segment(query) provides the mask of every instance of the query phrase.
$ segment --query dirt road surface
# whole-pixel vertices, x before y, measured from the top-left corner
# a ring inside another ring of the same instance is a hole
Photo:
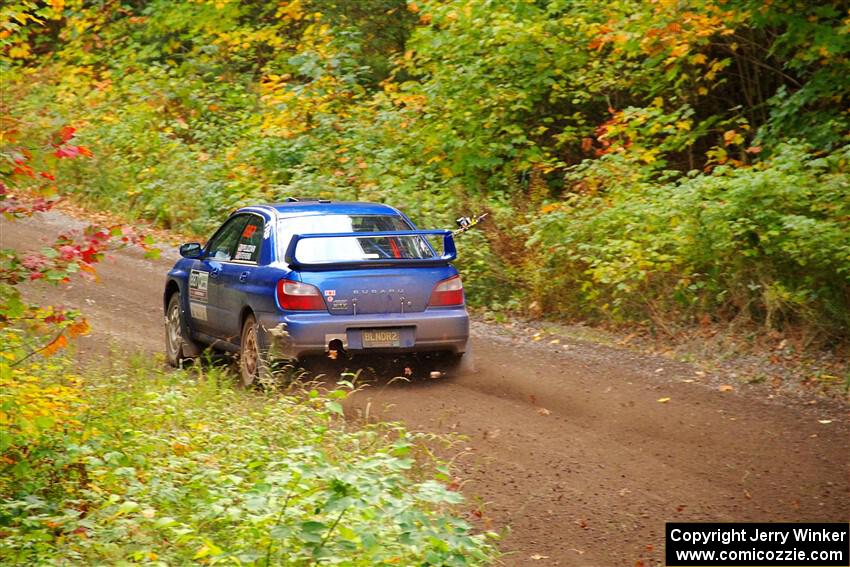
[[[815,404],[768,398],[766,389],[735,384],[734,392],[719,392],[717,380],[698,374],[688,365],[576,341],[548,345],[489,324],[475,323],[473,341],[479,373],[468,377],[375,387],[357,395],[352,410],[399,421],[416,430],[459,433],[468,437],[455,461],[470,520],[480,527],[511,528],[502,545],[506,565],[662,565],[665,521],[850,521],[850,420],[846,407],[817,400]],[[94,328],[91,336],[81,339],[81,349],[105,354],[110,343],[125,351],[163,352],[162,288],[165,274],[177,255],[170,249],[158,261],[147,261],[136,251],[117,252],[99,267],[100,284],[77,280],[61,288],[30,286],[29,297],[83,310]],[[0,248],[37,249],[59,232],[77,226],[79,222],[53,211],[25,221],[0,224]]]

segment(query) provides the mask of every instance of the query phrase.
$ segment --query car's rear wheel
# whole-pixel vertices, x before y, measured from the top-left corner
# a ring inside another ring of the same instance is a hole
[[[261,384],[270,374],[266,353],[262,343],[256,318],[252,315],[248,315],[243,324],[241,336],[239,359],[240,381],[243,387],[248,388]]]
[[[166,312],[165,331],[166,353],[167,362],[172,366],[179,367],[184,360],[195,357],[200,350],[200,346],[190,338],[185,336],[184,329],[182,310],[181,310],[179,293],[173,293],[170,298]]]

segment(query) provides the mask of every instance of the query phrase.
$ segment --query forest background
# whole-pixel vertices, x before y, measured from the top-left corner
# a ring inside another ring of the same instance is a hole
[[[491,213],[488,227],[464,237],[460,257],[469,300],[495,313],[513,312],[592,322],[634,323],[655,332],[674,333],[678,325],[730,323],[763,332],[793,332],[809,341],[835,345],[850,339],[850,61],[850,14],[844,1],[669,0],[593,2],[585,0],[296,0],[280,2],[208,0],[6,2],[0,14],[4,85],[4,136],[36,145],[69,124],[91,156],[59,162],[63,191],[89,203],[190,233],[206,234],[237,206],[298,196],[381,201],[400,207],[422,227],[447,227],[460,213]]]

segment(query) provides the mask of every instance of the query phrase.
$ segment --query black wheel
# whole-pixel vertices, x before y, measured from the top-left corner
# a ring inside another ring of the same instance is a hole
[[[182,311],[180,305],[179,293],[174,293],[170,297],[166,313],[165,328],[166,355],[167,361],[171,366],[179,367],[184,360],[196,357],[200,350],[200,346],[190,338],[185,336]]]
[[[270,374],[267,358],[267,354],[260,336],[257,322],[253,315],[248,315],[243,324],[240,343],[239,364],[241,386],[248,388],[261,384]]]

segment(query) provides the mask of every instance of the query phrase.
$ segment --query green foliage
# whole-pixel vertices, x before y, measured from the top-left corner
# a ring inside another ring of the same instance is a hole
[[[91,376],[84,382],[74,382],[74,395],[86,399],[84,406],[63,391],[53,397],[74,415],[54,414],[67,426],[52,429],[52,444],[29,445],[26,462],[3,449],[0,514],[0,563],[116,564],[121,563],[182,564],[196,562],[253,565],[306,565],[318,562],[351,565],[482,565],[494,557],[492,548],[464,522],[449,513],[463,498],[433,478],[446,476],[418,448],[421,439],[394,424],[347,428],[338,413],[347,391],[310,392],[303,396],[233,391],[230,378],[220,371],[162,373],[146,363]],[[69,372],[57,358],[52,369],[33,369],[26,384],[44,384],[48,376]],[[14,412],[5,405],[6,417]]]
[[[847,291],[850,287],[850,253],[848,179],[850,146],[824,157],[816,157],[800,145],[779,146],[774,157],[752,168],[719,167],[709,175],[698,174],[671,184],[638,183],[624,177],[603,196],[592,199],[578,198],[554,210],[527,228],[531,235],[528,242],[530,252],[543,248],[550,252],[544,276],[553,282],[539,293],[547,309],[571,308],[551,294],[573,289],[576,311],[591,305],[585,313],[657,320],[672,313],[695,319],[706,312],[720,319],[742,317],[761,322],[770,329],[798,323],[832,336],[842,336],[850,323]]]

